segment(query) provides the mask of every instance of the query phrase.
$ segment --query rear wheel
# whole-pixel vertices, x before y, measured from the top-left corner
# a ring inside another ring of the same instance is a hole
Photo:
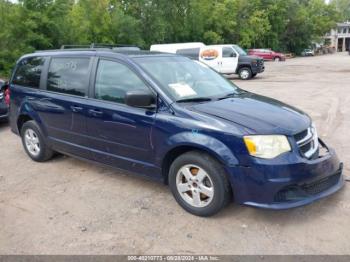
[[[33,160],[39,162],[43,162],[48,160],[52,157],[54,153],[47,145],[45,141],[39,126],[33,121],[28,121],[23,124],[21,130],[22,144],[28,156]]]
[[[252,78],[252,72],[250,68],[248,67],[244,67],[240,69],[239,70],[239,77],[243,80],[247,80],[251,78]]]
[[[276,62],[280,62],[281,61],[280,57],[275,57],[274,60]]]
[[[222,165],[210,156],[204,153],[196,151],[192,151],[179,156],[172,164],[169,173],[169,184],[172,192],[177,202],[187,211],[198,216],[210,216],[215,214],[218,212],[230,202],[232,194],[230,184],[226,175],[226,173]]]

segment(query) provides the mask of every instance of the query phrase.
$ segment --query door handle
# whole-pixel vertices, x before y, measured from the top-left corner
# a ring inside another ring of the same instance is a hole
[[[76,106],[71,106],[71,110],[76,113],[79,112],[80,112],[84,109],[82,107]]]
[[[90,109],[89,111],[88,109],[88,113],[93,116],[98,117],[103,115],[103,112],[99,110],[94,109]]]

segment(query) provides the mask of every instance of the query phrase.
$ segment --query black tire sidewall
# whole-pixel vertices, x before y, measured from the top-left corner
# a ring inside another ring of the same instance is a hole
[[[177,158],[173,163],[170,168],[169,175],[169,185],[174,197],[179,204],[188,212],[198,216],[204,216],[204,217],[213,215],[220,211],[227,203],[228,194],[225,183],[229,182],[223,178],[225,171],[222,165],[205,153],[197,152],[190,153],[187,153]],[[176,184],[176,176],[179,169],[184,166],[189,164],[193,164],[203,169],[207,172],[211,179],[213,183],[214,190],[214,194],[213,198],[211,202],[208,206],[204,207],[194,207],[187,203],[181,196],[177,189]],[[218,173],[221,172],[221,175]]]
[[[40,162],[46,161],[50,156],[51,152],[51,151],[48,147],[40,129],[37,124],[33,121],[28,121],[23,124],[23,125],[20,132],[23,146],[25,151],[30,158],[35,161]],[[25,138],[24,140],[25,133],[27,129],[31,129],[35,132],[38,137],[40,146],[40,153],[36,156],[34,156],[29,152],[25,143]]]

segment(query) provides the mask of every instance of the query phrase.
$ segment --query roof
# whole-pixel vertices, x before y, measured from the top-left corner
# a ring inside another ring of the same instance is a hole
[[[154,57],[161,56],[176,56],[176,55],[168,53],[156,52],[152,51],[140,50],[116,49],[103,48],[99,48],[93,49],[87,48],[77,49],[65,49],[47,50],[37,51],[33,54],[29,54],[32,55],[58,55],[63,54],[78,55],[83,54],[87,55],[104,54],[116,54],[123,55],[129,57],[137,57],[156,56]]]
[[[348,20],[347,22],[339,23],[337,23],[337,26],[340,27],[350,27],[350,23]]]

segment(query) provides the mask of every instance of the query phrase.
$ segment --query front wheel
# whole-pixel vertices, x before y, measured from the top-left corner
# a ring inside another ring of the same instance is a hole
[[[196,151],[192,151],[179,156],[172,164],[169,173],[169,185],[176,201],[187,211],[195,215],[206,217],[216,214],[230,202],[232,194],[230,184],[223,166],[217,161],[208,155],[204,153]]]
[[[239,76],[242,80],[247,80],[251,78],[252,78],[252,72],[250,68],[248,67],[244,67],[238,70],[240,71],[238,72]]]
[[[279,57],[275,57],[274,60],[276,62],[280,62],[281,60],[281,58]]]

